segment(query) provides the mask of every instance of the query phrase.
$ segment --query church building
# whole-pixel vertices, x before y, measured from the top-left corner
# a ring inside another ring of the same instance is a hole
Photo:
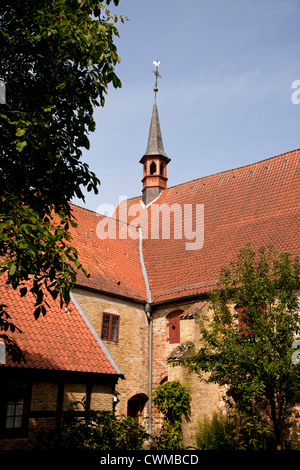
[[[14,442],[16,446],[26,446],[29,431],[38,423],[55,420],[54,411],[57,407],[64,410],[73,397],[86,397],[91,407],[102,409],[115,409],[116,413],[132,416],[144,422],[149,432],[157,433],[160,423],[160,417],[151,402],[151,395],[159,384],[177,379],[184,384],[188,384],[191,395],[191,420],[183,423],[184,445],[194,445],[198,419],[209,415],[221,405],[223,390],[215,385],[207,385],[181,367],[168,366],[168,358],[175,355],[181,342],[200,340],[195,317],[210,308],[209,294],[216,286],[221,266],[227,266],[248,242],[255,251],[262,246],[273,245],[275,249],[297,255],[300,247],[300,184],[299,149],[265,159],[242,167],[195,179],[175,186],[169,185],[168,174],[172,176],[171,159],[165,152],[155,95],[146,152],[136,162],[141,164],[141,195],[122,202],[111,217],[106,217],[84,208],[71,205],[78,227],[72,228],[73,244],[88,275],[79,274],[70,305],[63,312],[54,303],[50,313],[36,321],[30,317],[30,298],[19,298],[2,283],[0,288],[1,298],[5,298],[12,311],[11,316],[23,332],[15,334],[28,359],[25,365],[12,364],[10,360],[0,366],[0,375],[6,379],[1,382],[0,437],[0,448],[8,448]]]

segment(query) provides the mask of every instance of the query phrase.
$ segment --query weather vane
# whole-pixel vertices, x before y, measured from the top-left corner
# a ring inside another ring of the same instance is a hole
[[[160,65],[160,61],[153,61],[153,65],[154,64],[156,68],[153,72],[155,75],[155,88],[154,86],[155,97],[156,99],[156,94],[158,91],[158,81],[157,83],[158,78],[161,78],[161,76],[158,71],[159,65]]]

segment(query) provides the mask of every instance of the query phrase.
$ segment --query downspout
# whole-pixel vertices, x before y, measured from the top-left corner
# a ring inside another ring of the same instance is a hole
[[[152,362],[153,362],[152,358],[153,336],[153,320],[150,314],[151,312],[151,293],[144,261],[142,249],[142,231],[141,227],[138,227],[139,233],[139,253],[142,270],[146,287],[147,295],[147,302],[144,307],[145,311],[149,324],[149,384],[148,388],[149,402],[149,417],[148,432],[151,437],[152,431],[152,372]]]
[[[145,308],[146,315],[149,322],[149,388],[148,392],[149,396],[149,419],[148,430],[151,440],[152,428],[152,355],[153,333],[153,320],[150,314],[151,312],[151,307],[149,303],[146,303]]]

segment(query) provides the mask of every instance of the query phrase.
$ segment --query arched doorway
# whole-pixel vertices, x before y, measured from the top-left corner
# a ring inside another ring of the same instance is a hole
[[[135,395],[128,400],[127,407],[127,416],[132,417],[137,419],[141,416],[148,399],[147,395],[141,393]]]
[[[164,376],[159,383],[159,385],[161,385],[165,384],[168,380],[168,376]]]

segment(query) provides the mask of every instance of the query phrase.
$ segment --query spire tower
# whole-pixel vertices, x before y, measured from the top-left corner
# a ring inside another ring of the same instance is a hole
[[[140,161],[144,168],[142,181],[143,183],[143,188],[142,190],[143,194],[142,199],[145,205],[147,205],[160,195],[160,194],[167,186],[167,165],[171,159],[165,154],[163,143],[156,100],[156,95],[158,91],[158,85],[157,80],[161,77],[158,72],[158,68],[160,64],[159,60],[152,63],[156,66],[154,73],[155,74],[154,101],[150,126],[146,151]]]

